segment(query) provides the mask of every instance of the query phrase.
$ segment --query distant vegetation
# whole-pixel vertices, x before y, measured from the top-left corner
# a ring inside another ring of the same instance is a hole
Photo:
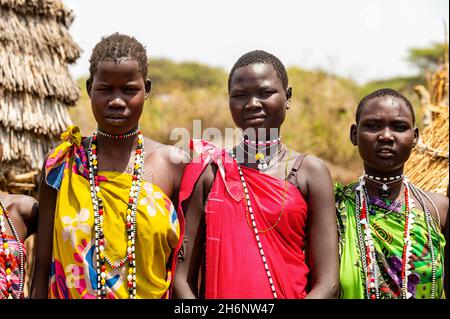
[[[437,62],[441,52],[438,44],[428,48],[411,48],[408,60],[417,68],[419,75],[410,77],[398,77],[370,82],[360,86],[353,81],[323,71],[307,70],[295,66],[288,68],[289,83],[293,88],[293,105],[289,111],[281,132],[284,143],[297,150],[315,155],[327,161],[335,179],[346,182],[357,177],[361,171],[361,165],[356,149],[349,141],[349,129],[354,120],[354,112],[357,104],[363,96],[379,88],[390,87],[400,91],[410,98],[417,111],[420,125],[420,115],[418,99],[413,91],[414,85],[423,84],[425,80],[423,74]],[[163,143],[174,144],[179,140],[170,140],[170,132],[176,128],[187,128],[191,133],[193,120],[202,119],[202,129],[213,127],[223,130],[227,127],[234,127],[228,108],[227,81],[228,71],[193,62],[176,63],[167,59],[151,59],[149,65],[149,77],[153,81],[152,93],[145,106],[141,121],[141,127],[146,135]],[[85,78],[77,80],[82,90],[82,96],[76,107],[70,111],[74,123],[80,126],[85,135],[90,134],[96,128],[90,107],[90,103],[84,87]]]

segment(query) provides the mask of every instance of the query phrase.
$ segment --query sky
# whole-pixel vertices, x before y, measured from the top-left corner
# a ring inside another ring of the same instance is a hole
[[[444,29],[448,34],[449,0],[252,0],[158,0],[63,0],[64,4],[74,11],[75,19],[69,31],[84,53],[70,69],[75,78],[86,75],[89,67],[89,58],[95,45],[103,36],[118,32],[134,36],[146,46],[150,59],[165,57],[177,62],[194,61],[224,68],[227,72],[242,54],[255,49],[265,50],[275,55],[287,66],[295,65],[307,69],[320,69],[352,79],[363,85],[367,81],[414,74],[418,71],[407,61],[408,48],[428,46],[435,42],[443,42],[445,37]]]

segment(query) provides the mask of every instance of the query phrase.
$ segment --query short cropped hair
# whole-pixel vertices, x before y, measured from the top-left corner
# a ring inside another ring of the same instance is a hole
[[[90,79],[92,79],[97,70],[98,64],[99,62],[108,61],[112,61],[118,63],[125,60],[136,60],[138,63],[139,71],[145,81],[148,72],[147,63],[147,55],[145,47],[137,40],[133,37],[115,32],[115,33],[106,37],[102,37],[101,41],[97,43],[92,52],[90,59],[90,66],[89,70],[90,74]]]
[[[265,51],[261,50],[255,50],[244,54],[237,61],[232,68],[229,74],[228,81],[228,91],[230,88],[231,80],[236,70],[242,67],[253,64],[257,64],[259,63],[272,65],[276,72],[283,85],[284,89],[286,90],[288,86],[288,78],[286,70],[282,62],[275,56]]]
[[[356,123],[358,123],[360,118],[360,115],[362,111],[362,108],[366,106],[369,102],[377,98],[389,96],[397,98],[403,101],[411,113],[413,121],[413,124],[415,124],[415,113],[412,105],[408,99],[403,95],[397,91],[393,89],[389,88],[385,88],[374,91],[363,98],[362,98],[357,107],[356,113],[355,116]]]

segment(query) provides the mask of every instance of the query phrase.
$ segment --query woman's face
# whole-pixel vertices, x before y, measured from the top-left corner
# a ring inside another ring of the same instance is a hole
[[[413,119],[411,111],[401,99],[389,96],[385,96],[372,99],[364,106],[360,114],[359,123],[352,126],[351,133],[351,139],[353,144],[358,146],[359,153],[364,163],[366,171],[372,173],[383,172],[385,173],[403,170],[404,163],[407,161],[416,142],[418,137],[418,129],[414,127]]]
[[[259,138],[264,138],[269,135],[271,127],[279,130],[285,118],[286,111],[291,93],[291,88],[285,88],[272,65],[263,63],[258,63],[241,67],[235,70],[230,82],[229,99],[229,105],[233,120],[237,126],[244,130],[249,128],[258,129],[266,129],[266,135]]]
[[[145,81],[139,71],[138,61],[134,60],[125,60],[118,63],[111,61],[103,61],[98,63],[97,70],[93,77],[92,82],[87,81],[87,89],[91,100],[91,104],[94,116],[98,124],[99,129],[108,133],[116,135],[125,133],[136,129],[138,126],[144,103],[150,92],[151,83],[149,79]]]

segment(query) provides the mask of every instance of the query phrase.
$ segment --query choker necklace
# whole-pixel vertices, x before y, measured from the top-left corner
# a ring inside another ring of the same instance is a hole
[[[23,298],[24,274],[24,255],[20,239],[6,209],[6,206],[0,198],[0,204],[1,208],[0,213],[0,233],[2,240],[0,251],[0,258],[4,260],[6,278],[5,279],[6,289],[2,290],[0,288],[0,297],[4,299],[19,299]],[[19,268],[19,289],[15,296],[12,287],[13,264],[12,259],[15,258],[12,253],[8,243],[6,231],[6,227],[5,218],[11,229],[18,246],[20,263]]]
[[[283,150],[287,149],[287,147],[283,144],[282,143],[281,147],[275,154],[266,156],[264,151],[268,148],[267,147],[263,149],[265,150],[260,151],[258,150],[254,155],[249,152],[244,148],[242,144],[237,145],[239,146],[248,157],[249,159],[253,157],[256,161],[258,170],[265,170],[269,167],[268,163],[274,158],[278,156]]]
[[[356,188],[355,197],[356,227],[361,261],[365,274],[366,297],[370,299],[380,299],[379,282],[379,269],[377,263],[375,249],[372,236],[368,210],[369,197],[365,186],[364,175],[360,177],[359,182]],[[412,241],[410,235],[414,226],[414,222],[415,214],[413,213],[414,203],[412,196],[414,194],[424,208],[427,226],[428,236],[428,243],[430,247],[432,271],[432,277],[431,298],[434,298],[436,286],[436,264],[431,236],[431,215],[424,202],[419,190],[403,176],[405,209],[404,218],[403,244],[402,257],[401,255],[402,265],[400,277],[401,285],[400,289],[401,293],[401,298],[408,299],[413,296],[408,290],[408,278],[411,272],[410,258],[412,254]]]
[[[114,135],[104,132],[99,129],[97,129],[97,133],[100,135],[113,139],[122,139],[130,137],[135,135],[140,134],[140,130],[138,127],[138,129],[132,132],[126,133],[127,134]]]
[[[126,231],[128,236],[127,243],[127,250],[123,259],[114,263],[106,256],[105,251],[106,241],[103,228],[104,220],[104,208],[102,200],[98,195],[101,194],[101,190],[98,177],[97,136],[95,132],[92,136],[89,149],[90,177],[91,198],[94,208],[95,243],[97,258],[97,297],[100,299],[105,299],[107,295],[106,288],[106,263],[113,269],[117,269],[123,267],[128,263],[129,268],[127,278],[127,283],[130,299],[136,299],[136,270],[135,251],[136,229],[136,214],[141,185],[141,179],[145,153],[144,146],[144,139],[140,131],[137,131],[138,136],[134,162],[134,169],[127,207],[126,214]]]
[[[403,174],[395,176],[387,177],[380,177],[369,175],[365,173],[364,172],[364,177],[369,180],[376,183],[381,186],[380,191],[380,196],[383,197],[388,197],[390,194],[389,186],[388,185],[394,184],[404,178]]]
[[[253,232],[254,232],[258,247],[266,272],[272,292],[274,299],[277,299],[277,294],[269,268],[259,236],[260,231],[257,228],[252,206],[251,205],[250,197],[249,196],[247,187],[244,176],[241,169],[240,165],[236,159],[236,156],[233,150],[231,150],[231,155],[235,161],[239,172],[246,200],[246,211],[250,212],[250,217],[252,221]],[[278,223],[281,218],[284,208],[284,206],[278,219],[274,225],[266,230],[267,231],[275,227]],[[285,184],[286,189],[288,184]]]
[[[279,136],[279,137],[273,140],[265,141],[253,141],[248,139],[242,138],[243,143],[247,145],[248,145],[267,146],[276,144],[280,143],[281,139],[281,136]]]

